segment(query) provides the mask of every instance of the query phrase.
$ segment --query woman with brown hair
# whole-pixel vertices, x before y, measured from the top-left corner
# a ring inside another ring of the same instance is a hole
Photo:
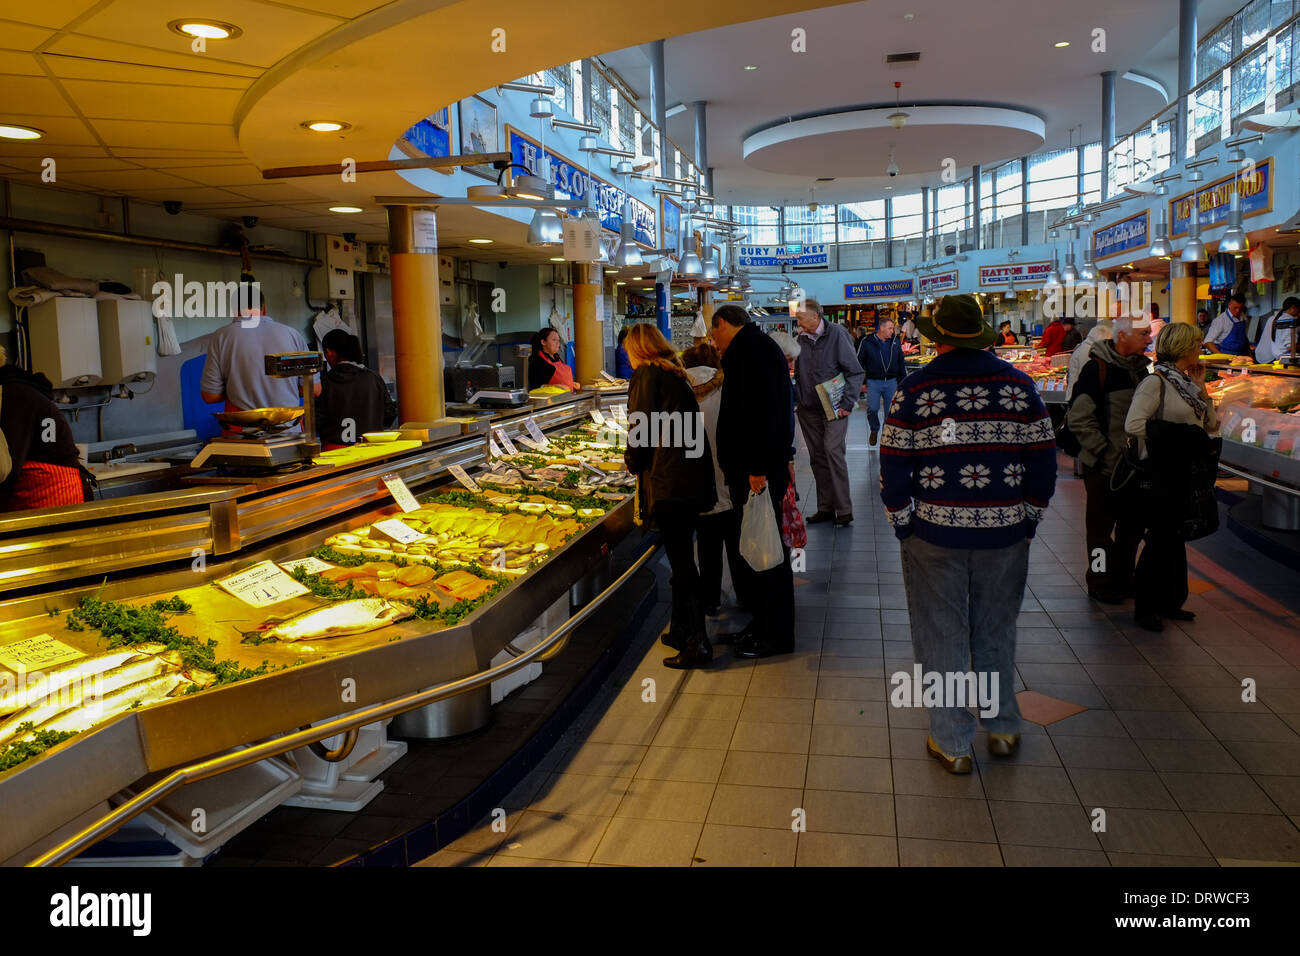
[[[628,446],[624,456],[627,470],[637,476],[640,514],[659,531],[672,570],[672,619],[666,642],[680,653],[663,661],[667,667],[686,668],[706,666],[712,661],[712,649],[706,634],[700,579],[695,562],[693,539],[700,514],[712,508],[716,501],[713,467],[700,409],[685,370],[671,346],[653,324],[633,325],[624,343],[633,370],[628,397]]]

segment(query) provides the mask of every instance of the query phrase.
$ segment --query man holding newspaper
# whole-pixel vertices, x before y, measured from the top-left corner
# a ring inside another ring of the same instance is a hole
[[[853,519],[845,451],[848,418],[854,407],[864,379],[864,372],[857,358],[851,336],[845,328],[825,321],[820,303],[808,298],[796,317],[801,351],[795,365],[797,416],[808,450],[817,490],[817,512],[806,519],[810,524],[834,519],[835,526],[848,526]]]

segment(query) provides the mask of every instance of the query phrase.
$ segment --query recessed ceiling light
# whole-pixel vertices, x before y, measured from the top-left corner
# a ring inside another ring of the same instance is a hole
[[[559,257],[550,257],[550,262],[562,262],[567,261],[561,256]]]
[[[489,244],[493,243],[493,240],[488,238],[472,238],[467,241],[473,244]]]
[[[617,281],[616,284],[618,286],[622,286],[626,285],[626,282],[622,281]]]
[[[743,70],[750,71],[754,71],[758,69],[758,66],[754,65],[746,65]]]
[[[32,140],[42,138],[45,133],[38,129],[30,127],[7,124],[0,124],[0,138],[19,140]]]
[[[340,205],[329,207],[329,211],[344,214],[354,214],[364,212],[362,207]]]
[[[910,22],[915,19],[915,13],[907,13],[903,15],[903,20]]]
[[[614,269],[608,269],[604,270],[605,275],[613,274],[617,274],[618,270]]]
[[[226,22],[193,18],[183,18],[169,22],[168,29],[177,34],[191,38],[216,39],[236,38],[242,34],[242,28]]]
[[[306,121],[300,124],[302,127],[317,132],[331,132],[345,130],[351,128],[351,124],[335,121]]]
[[[1064,48],[1070,46],[1070,41],[1059,41],[1053,44],[1055,48]]]
[[[884,188],[887,190],[891,190],[895,187],[888,185],[887,184]]]

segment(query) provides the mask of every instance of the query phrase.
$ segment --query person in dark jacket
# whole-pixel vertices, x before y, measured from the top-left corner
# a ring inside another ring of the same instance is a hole
[[[857,355],[865,374],[865,383],[869,430],[869,445],[876,444],[881,425],[880,410],[887,416],[898,382],[906,375],[901,341],[895,334],[895,326],[892,318],[881,318],[874,334],[864,336],[859,344]]]
[[[1082,343],[1083,339],[1082,334],[1078,331],[1074,317],[1070,316],[1066,316],[1061,318],[1061,322],[1065,325],[1066,331],[1061,340],[1059,351],[1064,352],[1072,351]]]
[[[12,464],[11,472],[0,484],[0,513],[78,504],[85,500],[75,438],[63,413],[53,401],[52,383],[42,373],[30,373],[15,366],[5,365],[5,350],[0,346],[0,430],[6,440]]]
[[[693,538],[701,515],[716,504],[713,461],[700,409],[685,369],[670,345],[656,326],[645,323],[634,326],[624,341],[633,370],[628,392],[628,441],[625,456],[626,470],[637,476],[640,514],[658,528],[672,571],[672,621],[666,642],[680,652],[663,662],[670,668],[706,667],[712,660],[712,648],[707,636],[700,578],[695,562]]]
[[[615,375],[619,378],[630,380],[633,370],[624,343],[626,337],[631,326],[625,326],[619,333],[615,353]]]
[[[726,478],[733,507],[743,507],[751,494],[767,492],[779,526],[782,521],[782,504],[791,479],[790,467],[793,432],[790,416],[792,393],[787,362],[778,345],[752,322],[746,310],[730,303],[715,310],[712,321],[712,338],[721,355],[724,378],[717,428],[719,465]],[[774,568],[759,573],[745,565],[747,580],[744,592],[752,596],[753,619],[742,631],[729,637],[739,658],[760,658],[794,651],[794,609],[793,578],[787,548],[784,560]]]
[[[366,432],[379,431],[391,424],[396,418],[397,408],[382,377],[364,366],[360,343],[357,337],[337,327],[324,335],[321,344],[330,369],[322,378],[322,393],[317,403],[320,438],[324,449],[338,448],[358,442]]]

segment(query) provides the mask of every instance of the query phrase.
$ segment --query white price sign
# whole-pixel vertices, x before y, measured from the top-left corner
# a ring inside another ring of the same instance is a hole
[[[280,563],[285,572],[290,572],[301,567],[308,573],[318,574],[335,566],[316,557],[309,557]]]
[[[616,378],[603,369],[599,370],[599,374],[604,380],[612,383],[616,381]]]
[[[448,471],[456,478],[459,483],[469,490],[476,493],[481,491],[481,489],[474,479],[470,477],[462,466],[453,464],[448,467]]]
[[[612,406],[611,413],[616,420],[622,422],[627,422],[627,409],[625,404],[619,404]]]
[[[529,417],[525,422],[525,427],[534,442],[544,448],[549,447],[549,441],[544,434],[533,418]]]
[[[371,526],[373,530],[379,532],[397,543],[407,544],[424,539],[428,536],[416,531],[396,517],[376,522]]]
[[[589,414],[594,422],[599,426],[603,426],[606,420],[602,412],[597,409],[591,409]]]
[[[519,437],[520,443],[535,451],[544,451],[547,449],[541,444],[521,435]]]
[[[495,432],[497,438],[500,443],[501,447],[505,450],[506,454],[511,455],[517,454],[517,448],[503,430],[499,429]]]
[[[400,476],[394,473],[382,475],[382,482],[386,486],[401,509],[405,513],[417,510],[420,506]]]
[[[237,574],[215,581],[216,585],[252,607],[267,607],[306,593],[308,589],[291,578],[277,565],[270,561],[263,561]]]
[[[19,673],[53,667],[86,656],[83,652],[45,633],[34,637],[23,639],[9,644],[0,649],[0,664],[12,671]],[[0,682],[0,687],[4,687],[4,682]]]
[[[498,458],[502,457],[502,452],[500,447],[499,447],[494,439],[489,438],[489,452],[491,458]]]

